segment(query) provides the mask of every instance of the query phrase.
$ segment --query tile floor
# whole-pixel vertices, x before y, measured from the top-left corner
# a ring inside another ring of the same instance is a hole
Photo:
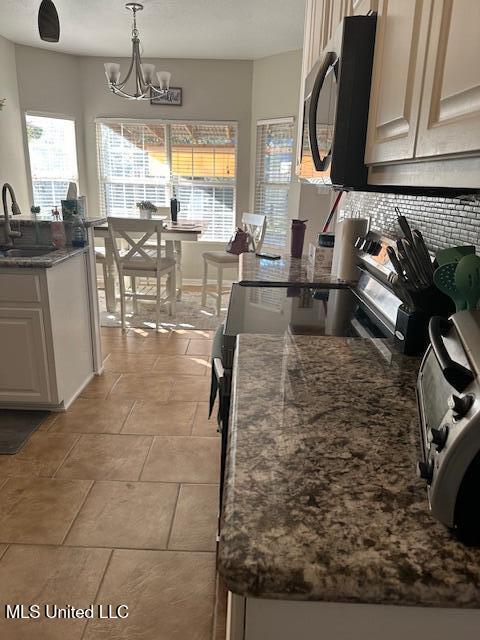
[[[130,615],[126,620],[7,620],[0,616],[0,638],[7,640],[132,640],[211,640],[215,592],[215,541],[218,498],[219,440],[214,421],[207,421],[211,333],[204,331],[183,331],[157,334],[133,329],[124,337],[118,329],[106,328],[102,330],[106,372],[91,383],[66,413],[50,416],[16,456],[0,456],[0,602],[68,604],[79,607],[95,603],[129,605]]]

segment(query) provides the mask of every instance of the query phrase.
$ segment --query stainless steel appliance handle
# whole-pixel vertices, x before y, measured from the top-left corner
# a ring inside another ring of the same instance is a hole
[[[309,108],[309,120],[308,122],[310,147],[315,168],[318,171],[323,171],[328,168],[330,160],[330,151],[328,155],[321,159],[318,145],[316,113],[317,112],[319,96],[329,69],[336,61],[338,56],[333,52],[327,52],[325,59],[319,71],[312,90]]]
[[[443,339],[452,325],[450,321],[441,316],[434,316],[430,319],[429,326],[429,335],[432,347],[438,363],[443,374],[448,383],[460,393],[474,380],[474,373],[451,358],[445,346]]]

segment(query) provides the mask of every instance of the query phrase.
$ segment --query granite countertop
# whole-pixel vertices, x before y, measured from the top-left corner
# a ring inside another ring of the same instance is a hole
[[[69,259],[74,256],[88,251],[88,246],[82,247],[76,247],[68,246],[62,249],[57,249],[43,255],[38,256],[20,257],[2,257],[0,254],[0,269],[5,267],[12,268],[49,268],[57,265]],[[23,245],[17,245],[16,248],[21,249]]]
[[[35,224],[43,226],[48,225],[55,221],[51,214],[45,215],[38,215],[35,220],[34,215],[26,214],[22,214],[17,216],[10,215],[10,223],[13,229],[17,229],[19,222],[21,226],[30,227],[35,225]],[[87,228],[99,225],[106,221],[106,216],[98,216],[96,217],[88,217],[83,219],[84,225]],[[0,226],[3,226],[5,221],[2,215],[0,218]],[[60,220],[70,225],[73,222]],[[0,245],[3,240],[0,233]]]
[[[415,381],[419,360],[396,355],[388,362],[370,341],[358,338],[250,335],[238,336],[218,568],[229,589],[235,593],[266,598],[445,607],[480,607],[480,549],[467,548],[453,538],[450,532],[429,515],[425,484],[416,477],[415,464],[420,453],[415,394]]]
[[[352,283],[332,275],[329,270],[318,268],[313,271],[309,268],[308,257],[294,258],[285,255],[276,260],[271,260],[257,257],[254,253],[242,253],[239,259],[239,284],[243,286],[268,287],[308,286],[335,289],[348,288]]]

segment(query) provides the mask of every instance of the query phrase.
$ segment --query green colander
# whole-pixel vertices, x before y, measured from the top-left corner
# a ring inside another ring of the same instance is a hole
[[[455,304],[457,312],[466,309],[466,302],[464,297],[457,287],[455,280],[455,274],[458,262],[453,262],[451,263],[445,264],[437,268],[434,273],[434,282],[437,288],[452,299]]]

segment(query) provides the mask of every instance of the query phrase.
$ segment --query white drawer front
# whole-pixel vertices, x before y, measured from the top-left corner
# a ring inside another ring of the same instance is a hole
[[[13,269],[5,273],[0,273],[0,302],[41,302],[40,277],[38,274],[18,273]]]

